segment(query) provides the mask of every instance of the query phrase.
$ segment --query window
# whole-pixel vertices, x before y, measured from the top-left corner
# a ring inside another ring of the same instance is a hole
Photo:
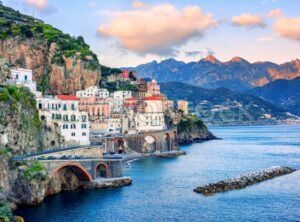
[[[85,115],[83,115],[82,118],[82,122],[86,122],[87,119]]]
[[[56,114],[52,113],[52,119],[55,119],[55,115]]]
[[[71,115],[71,121],[76,121],[76,116],[75,115]]]
[[[71,129],[76,129],[76,125],[75,124],[71,124]]]
[[[65,104],[63,104],[63,110],[67,110],[67,105]]]
[[[75,136],[76,134],[74,132],[70,135],[72,136]]]
[[[17,73],[16,77],[17,81],[19,77]]]
[[[64,121],[68,121],[68,115],[63,115],[63,119]]]
[[[68,125],[66,124],[64,124],[63,127],[63,129],[68,129]]]
[[[82,124],[81,127],[82,129],[86,129],[86,124]]]
[[[82,136],[86,136],[86,133],[84,132],[83,131]]]
[[[75,110],[75,104],[72,104],[71,107],[72,110]]]
[[[29,80],[28,79],[27,75],[25,75],[25,81]]]

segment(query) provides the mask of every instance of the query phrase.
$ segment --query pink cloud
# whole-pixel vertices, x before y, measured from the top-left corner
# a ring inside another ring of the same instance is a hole
[[[300,18],[287,18],[284,17],[277,19],[273,25],[273,29],[276,33],[282,37],[294,40],[300,41]]]
[[[25,3],[30,6],[35,8],[39,11],[49,13],[56,11],[56,10],[53,6],[49,4],[48,0],[25,0]]]
[[[240,27],[264,27],[266,25],[263,20],[261,16],[259,15],[248,14],[245,14],[241,15],[232,17],[232,22],[231,20],[232,25]]]
[[[272,10],[268,13],[268,17],[276,17],[274,18],[282,17],[283,14],[282,13],[280,9],[278,8]]]
[[[202,36],[208,30],[218,25],[218,22],[213,17],[213,15],[205,13],[197,6],[188,6],[179,11],[175,6],[168,4],[162,4],[160,5],[149,5],[145,8],[135,7],[135,9],[127,11],[114,13],[110,17],[110,22],[99,27],[98,32],[101,36],[117,39],[123,48],[142,54],[149,53],[162,55],[165,54],[174,54],[174,47],[179,46],[183,44],[193,37]]]
[[[26,2],[27,4],[36,8],[40,10],[44,10],[48,4],[48,0],[26,0]]]

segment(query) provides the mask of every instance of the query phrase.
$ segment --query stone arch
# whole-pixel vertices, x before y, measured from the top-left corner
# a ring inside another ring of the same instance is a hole
[[[143,152],[146,152],[151,153],[156,151],[157,147],[157,141],[155,137],[156,136],[150,135],[145,135],[144,138],[143,148]]]
[[[57,173],[63,169],[67,168],[73,171],[75,175],[79,177],[82,181],[91,182],[93,179],[91,175],[81,164],[75,163],[67,163],[59,166],[54,170],[52,171],[50,175],[50,179]]]
[[[165,133],[164,135],[164,139],[163,142],[164,140],[163,145],[163,151],[171,151],[171,140],[170,135],[169,133]]]
[[[107,178],[111,177],[109,170],[109,169],[106,163],[102,162],[100,162],[96,165],[95,170],[95,177],[102,177]]]
[[[88,171],[80,164],[76,163],[67,163],[59,166],[54,170],[50,173],[49,179],[46,191],[46,196],[58,193],[61,191],[70,190],[74,190],[82,186],[87,182],[91,182],[93,178],[92,177]]]

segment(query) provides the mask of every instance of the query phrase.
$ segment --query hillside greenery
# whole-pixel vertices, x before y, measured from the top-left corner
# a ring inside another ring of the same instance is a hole
[[[4,40],[11,37],[17,37],[21,39],[35,38],[45,42],[50,46],[51,43],[57,43],[58,48],[51,62],[62,66],[64,63],[63,57],[75,57],[75,56],[85,62],[85,68],[93,70],[99,69],[100,67],[97,57],[90,49],[89,45],[86,44],[82,36],[74,37],[64,33],[48,24],[46,24],[42,21],[30,16],[21,14],[20,12],[4,6],[0,4],[0,40]]]
[[[255,96],[237,92],[225,88],[211,89],[207,89],[176,82],[172,82],[170,83],[161,83],[161,89],[162,93],[166,94],[169,99],[176,100],[183,99],[188,101],[190,110],[200,116],[203,121],[213,123],[236,123],[246,121],[252,122],[259,121],[267,121],[265,114],[270,114],[272,118],[281,119],[285,119],[289,117],[284,109],[278,107],[260,98]]]

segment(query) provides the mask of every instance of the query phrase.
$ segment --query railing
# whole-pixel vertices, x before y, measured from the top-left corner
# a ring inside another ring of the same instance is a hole
[[[29,157],[32,157],[47,154],[58,152],[61,152],[70,150],[79,149],[87,147],[93,147],[102,146],[105,144],[102,142],[91,142],[90,145],[72,146],[61,148],[54,148],[39,152],[30,152],[26,155],[24,156],[14,157],[10,158],[13,160],[17,160],[17,162],[20,157],[22,161],[23,160]]]

